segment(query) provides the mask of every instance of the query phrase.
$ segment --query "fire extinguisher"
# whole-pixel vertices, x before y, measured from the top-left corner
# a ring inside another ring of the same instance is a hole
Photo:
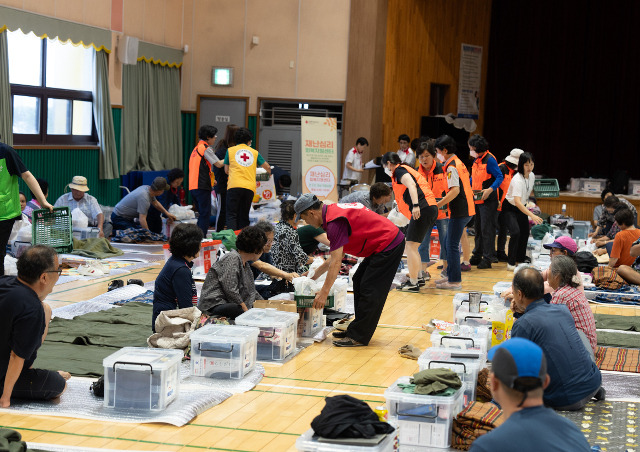
[[[179,189],[179,193],[180,205],[185,206],[186,204],[186,192],[182,186],[180,186]]]

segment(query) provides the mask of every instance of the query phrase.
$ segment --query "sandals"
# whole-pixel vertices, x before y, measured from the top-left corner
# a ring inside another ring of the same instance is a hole
[[[335,346],[342,347],[358,347],[365,346],[365,344],[360,343],[351,338],[347,337],[344,338],[344,339],[333,341],[333,345]]]
[[[346,334],[347,334],[346,331],[335,330],[332,334],[334,338],[342,339],[347,337]]]

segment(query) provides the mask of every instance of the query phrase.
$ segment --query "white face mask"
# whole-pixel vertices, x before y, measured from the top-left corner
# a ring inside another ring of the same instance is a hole
[[[393,174],[391,170],[390,169],[385,167],[384,172],[390,177],[392,177]]]
[[[436,156],[438,160],[442,163],[446,162],[445,161],[445,159],[443,155],[439,153],[438,152]]]
[[[477,152],[472,150],[470,152],[470,156],[474,158],[477,158],[478,156]]]

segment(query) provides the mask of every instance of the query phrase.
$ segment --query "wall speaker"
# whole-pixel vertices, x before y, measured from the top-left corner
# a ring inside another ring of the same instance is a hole
[[[138,48],[139,42],[138,38],[127,36],[120,36],[118,43],[117,54],[119,61],[123,64],[136,64],[138,56]]]

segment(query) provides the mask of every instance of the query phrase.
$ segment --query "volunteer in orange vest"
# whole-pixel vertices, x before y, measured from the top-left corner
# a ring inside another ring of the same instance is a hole
[[[251,147],[253,137],[251,131],[246,128],[240,128],[236,131],[234,139],[237,145],[229,148],[224,160],[225,171],[229,176],[227,186],[227,215],[226,222],[228,229],[239,230],[250,225],[249,214],[256,189],[256,166],[261,166],[271,176],[271,168],[259,152]]]
[[[500,171],[503,173],[504,179],[498,190],[498,197],[499,201],[498,210],[499,211],[498,218],[497,257],[500,262],[508,262],[508,257],[505,251],[507,232],[507,226],[506,215],[504,214],[502,209],[510,183],[517,170],[519,156],[525,151],[515,148],[510,152],[510,155],[506,157],[504,161],[499,164]]]
[[[435,139],[429,139],[420,143],[417,147],[416,151],[420,165],[418,171],[426,180],[433,194],[436,199],[443,198],[446,194],[448,189],[446,175],[442,163],[436,159],[435,143]],[[442,277],[446,276],[446,246],[445,248],[448,220],[448,211],[439,208],[436,223],[440,248],[439,258],[443,261]],[[422,263],[422,273],[428,275],[427,268],[430,261],[431,235],[431,231],[428,231],[418,249]]]
[[[202,125],[198,132],[199,141],[191,154],[189,161],[189,190],[194,202],[195,206],[199,213],[198,222],[198,227],[203,231],[204,237],[207,237],[208,229],[210,224],[211,208],[211,192],[215,179],[212,172],[212,165],[219,167],[224,166],[216,156],[212,147],[216,139],[217,128],[210,125]]]
[[[334,346],[355,347],[368,345],[376,329],[405,247],[404,234],[389,220],[368,209],[360,203],[336,204],[325,205],[314,195],[309,193],[301,196],[294,205],[298,221],[301,217],[306,223],[316,228],[322,227],[326,232],[330,245],[331,256],[316,272],[317,277],[328,271],[325,281],[321,289],[316,295],[313,306],[317,309],[324,307],[328,295],[340,271],[343,255],[347,253],[359,257],[364,257],[353,277],[355,318],[348,326],[346,331],[334,331]]]
[[[412,167],[403,163],[399,155],[394,152],[388,152],[382,158],[381,162],[386,172],[392,179],[393,189],[399,212],[410,220],[406,232],[406,248],[409,273],[409,280],[400,286],[399,290],[416,293],[426,284],[428,274],[421,276],[421,264],[418,249],[426,234],[431,232],[438,214],[435,198],[425,178],[416,170]]]
[[[458,247],[463,232],[475,212],[475,208],[468,170],[456,155],[457,146],[453,138],[447,135],[442,135],[436,140],[435,145],[438,160],[443,163],[447,179],[448,192],[445,197],[438,201],[437,206],[441,207],[448,204],[449,220],[446,241],[447,263],[447,277],[436,281],[436,288],[458,290],[462,289],[461,280],[460,255]]]
[[[475,232],[475,246],[471,260],[471,265],[477,265],[478,269],[490,269],[492,262],[497,262],[495,244],[498,210],[498,189],[502,183],[504,178],[496,159],[489,150],[489,145],[486,139],[480,135],[473,135],[468,141],[470,155],[475,158],[472,168],[472,174],[471,179],[473,192],[477,194],[473,199],[476,205]]]

